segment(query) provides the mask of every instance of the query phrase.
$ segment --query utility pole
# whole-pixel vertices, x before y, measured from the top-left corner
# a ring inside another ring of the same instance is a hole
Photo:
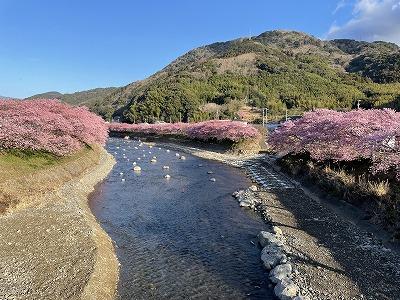
[[[263,127],[267,127],[266,126],[268,122],[268,108],[263,108],[262,111],[262,121]]]

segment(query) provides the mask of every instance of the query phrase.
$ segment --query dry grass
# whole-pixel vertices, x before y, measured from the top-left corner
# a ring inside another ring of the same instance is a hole
[[[0,212],[2,212],[33,203],[38,196],[44,193],[55,190],[68,180],[80,175],[96,163],[97,163],[100,157],[100,152],[98,148],[90,149],[87,148],[72,156],[61,158],[46,153],[21,152],[17,151],[4,153],[0,154]]]
[[[381,223],[400,237],[400,185],[395,179],[385,178],[380,178],[367,173],[367,169],[360,164],[356,165],[359,169],[355,170],[347,168],[341,168],[336,165],[332,166],[314,162],[306,157],[294,157],[286,156],[281,161],[281,165],[286,171],[307,181],[329,193],[360,207],[366,211],[377,222]]]

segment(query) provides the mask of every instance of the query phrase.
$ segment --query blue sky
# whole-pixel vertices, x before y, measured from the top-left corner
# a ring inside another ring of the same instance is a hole
[[[386,10],[394,11],[394,18],[400,17],[397,13],[398,0],[324,0],[299,1],[295,0],[276,1],[260,0],[205,0],[197,1],[171,0],[165,1],[89,0],[0,0],[0,96],[26,97],[36,93],[48,91],[72,92],[96,87],[119,86],[147,77],[192,48],[218,41],[229,40],[243,36],[254,35],[273,29],[292,29],[306,32],[322,38],[335,37],[353,37],[370,40],[377,38],[396,41],[400,31],[385,35],[388,29],[382,29],[381,35],[373,33],[375,26],[371,26],[370,31],[357,30],[358,22],[360,28],[365,28],[364,18],[370,19],[374,12],[386,5]],[[386,13],[384,8],[379,17]]]

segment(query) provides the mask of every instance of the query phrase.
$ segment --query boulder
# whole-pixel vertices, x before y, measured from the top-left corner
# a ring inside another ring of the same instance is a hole
[[[279,236],[273,233],[265,231],[261,231],[258,235],[258,240],[261,246],[264,247],[271,244],[274,244],[278,246],[283,246],[283,243],[281,239],[281,236]]]
[[[277,265],[274,269],[273,268],[269,274],[269,278],[272,282],[277,284],[278,283],[284,279],[286,278],[290,278],[290,276],[292,272],[292,268],[291,264],[287,263],[279,265]]]
[[[265,246],[261,252],[261,259],[263,262],[264,266],[267,270],[271,270],[272,269],[276,266],[287,260],[286,255],[285,255],[280,247],[274,244],[270,244],[270,245]]]
[[[281,300],[292,300],[295,296],[296,298],[299,289],[298,288],[290,279],[284,279],[277,284],[274,289],[274,292],[276,296],[277,297]]]

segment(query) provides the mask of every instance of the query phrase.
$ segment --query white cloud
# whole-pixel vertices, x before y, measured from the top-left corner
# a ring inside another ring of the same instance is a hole
[[[340,10],[346,6],[348,4],[346,0],[340,0],[337,4],[337,5],[334,11],[333,10],[333,14],[335,14]]]
[[[358,0],[354,5],[352,19],[345,24],[340,26],[335,23],[331,26],[327,37],[331,39],[336,38],[350,38],[369,41],[380,40],[394,42],[400,45],[400,0]],[[339,2],[338,7],[341,8]]]

